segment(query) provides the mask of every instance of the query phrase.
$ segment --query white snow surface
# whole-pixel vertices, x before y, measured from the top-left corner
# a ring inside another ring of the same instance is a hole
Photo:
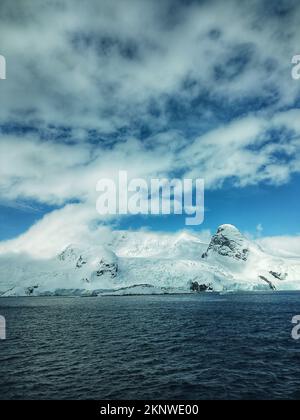
[[[64,295],[83,296],[113,294],[185,293],[191,291],[191,283],[209,286],[216,292],[237,291],[292,290],[300,290],[300,257],[267,253],[261,246],[243,236],[234,225],[221,225],[209,243],[203,243],[201,235],[184,232],[177,234],[162,234],[147,232],[114,231],[111,241],[102,246],[71,244],[65,249],[59,252],[56,258],[39,260],[20,253],[0,254],[0,297],[12,296]]]

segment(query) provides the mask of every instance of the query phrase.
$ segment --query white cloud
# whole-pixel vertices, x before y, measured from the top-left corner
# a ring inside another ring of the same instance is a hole
[[[0,29],[1,47],[8,61],[8,80],[1,87],[1,98],[0,119],[4,121],[10,119],[41,124],[68,125],[75,128],[97,128],[105,132],[111,132],[131,122],[137,117],[164,127],[167,120],[164,110],[167,98],[175,94],[184,101],[186,97],[181,85],[188,79],[194,81],[194,90],[189,90],[188,95],[196,96],[201,92],[209,91],[212,97],[219,96],[232,102],[245,96],[265,96],[269,90],[277,91],[280,99],[276,107],[292,103],[299,90],[290,76],[290,61],[298,47],[300,8],[296,8],[284,20],[264,11],[259,0],[246,4],[236,0],[194,3],[184,8],[172,0],[161,2],[154,0],[123,0],[118,2],[91,0],[87,2],[64,0],[46,2],[37,0],[28,4],[3,0],[1,4],[1,24]],[[148,107],[153,99],[163,114],[158,118],[150,117]],[[216,71],[221,77],[215,79]]]
[[[95,186],[100,177],[116,179],[120,170],[127,170],[130,177],[145,177],[169,176],[176,170],[180,170],[186,177],[205,178],[206,188],[220,187],[225,180],[234,178],[236,186],[256,185],[264,180],[276,186],[288,182],[292,174],[300,171],[300,129],[283,141],[275,137],[270,139],[269,131],[278,129],[298,129],[297,124],[289,125],[291,112],[277,113],[272,119],[251,116],[236,120],[227,125],[211,131],[197,138],[189,145],[187,139],[174,132],[154,136],[146,142],[131,138],[124,142],[116,143],[110,147],[100,145],[96,147],[89,143],[66,144],[55,141],[41,141],[37,135],[19,137],[8,135],[2,136],[0,140],[0,189],[2,199],[12,200],[29,199],[44,203],[60,205],[74,199],[84,202],[95,202],[96,198]],[[292,114],[296,118],[296,110]]]
[[[203,2],[190,2],[190,6],[182,8],[182,2],[147,0],[107,0],[83,2],[75,0],[37,1],[30,2],[2,0],[0,7],[0,25],[1,53],[7,58],[7,80],[0,84],[0,192],[2,202],[29,200],[66,207],[47,216],[38,227],[53,226],[52,236],[60,236],[55,223],[63,229],[63,220],[69,227],[65,237],[72,239],[72,226],[79,217],[77,229],[86,229],[94,219],[96,197],[95,186],[100,177],[116,179],[119,170],[128,170],[131,177],[150,177],[169,176],[176,171],[195,178],[204,178],[207,188],[219,188],[230,178],[238,188],[267,182],[276,186],[288,182],[293,174],[300,172],[300,110],[294,109],[300,86],[290,76],[291,58],[298,50],[300,7],[295,7],[292,13],[276,14],[274,5],[267,12],[259,0],[246,3],[235,0]],[[31,247],[30,236],[38,228],[34,227],[29,236],[22,236],[18,243],[21,248]],[[74,211],[77,216],[69,222],[64,216]],[[259,108],[248,106],[248,102],[268,104]],[[149,135],[140,136],[141,126],[149,130]],[[173,99],[179,106],[177,113],[171,104]],[[80,201],[79,205],[67,205],[70,200]],[[52,238],[54,249],[61,244]],[[282,130],[289,130],[289,135],[283,135]]]
[[[277,256],[298,257],[299,259],[300,253],[300,236],[279,236],[277,237],[267,237],[258,239],[257,242],[262,248],[271,254]]]
[[[193,144],[185,148],[183,155],[186,163],[190,167],[187,176],[197,177],[201,172],[208,188],[220,187],[226,179],[234,178],[236,186],[244,187],[248,185],[255,185],[264,181],[274,185],[280,185],[289,181],[291,175],[299,171],[300,131],[296,123],[290,126],[291,112],[276,113],[272,118],[254,116],[238,119],[225,126],[213,130],[195,140]],[[283,128],[295,131],[289,139],[280,139],[281,133],[270,138],[270,130],[279,130]],[[300,111],[293,110],[293,117],[300,116]],[[284,153],[281,157],[280,153]]]
[[[58,252],[62,250],[70,244],[82,244],[83,246],[87,244],[100,244],[107,243],[111,235],[110,229],[103,226],[97,226],[97,215],[95,209],[94,211],[88,206],[77,204],[72,204],[64,207],[63,209],[54,211],[47,215],[41,220],[35,224],[25,233],[18,238],[0,243],[0,253],[25,253],[36,258],[47,258],[56,256]]]
[[[262,236],[261,235],[264,229],[261,223],[256,226],[256,231],[258,236]]]

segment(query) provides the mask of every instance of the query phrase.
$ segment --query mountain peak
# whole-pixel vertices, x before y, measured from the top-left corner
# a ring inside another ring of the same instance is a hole
[[[222,224],[224,225],[220,225],[217,230],[217,235],[220,234],[226,235],[235,234],[235,235],[237,234],[242,235],[238,228],[236,226],[229,224]]]
[[[70,244],[67,246],[59,253],[58,258],[61,261],[75,261],[79,258],[80,254],[80,251],[79,246],[78,246],[74,244]]]
[[[0,255],[0,296],[36,296],[51,295],[95,296],[105,290],[110,294],[113,289],[118,294],[180,293],[210,291],[263,290],[300,290],[300,260],[295,258],[276,257],[257,247],[256,243],[249,240],[233,225],[220,225],[208,246],[208,239],[203,244],[201,236],[188,231],[175,234],[158,234],[146,232],[115,232],[115,236],[107,243],[99,244],[85,243],[68,245],[57,257],[47,260],[34,260],[25,255]],[[203,253],[203,259],[199,258]]]
[[[242,261],[247,261],[249,252],[249,249],[247,241],[238,229],[234,225],[226,224],[222,224],[218,229],[216,234],[212,238],[209,246],[206,253],[202,254],[202,258],[206,258],[212,255],[218,255],[224,257],[230,257],[235,260]]]

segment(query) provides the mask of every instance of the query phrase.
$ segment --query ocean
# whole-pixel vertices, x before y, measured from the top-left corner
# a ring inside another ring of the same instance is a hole
[[[292,318],[300,313],[300,293],[294,292],[286,293],[271,293],[209,294],[86,298],[0,298],[0,314],[6,318],[6,328],[7,340],[0,340],[0,399],[59,399],[128,400],[143,399],[150,400],[169,399],[173,400],[272,399],[300,399],[300,342],[292,339]]]

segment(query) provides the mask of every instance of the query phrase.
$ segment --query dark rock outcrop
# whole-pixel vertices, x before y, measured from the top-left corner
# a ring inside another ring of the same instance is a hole
[[[275,291],[277,290],[275,285],[269,280],[265,277],[263,276],[259,276],[259,278],[268,284],[271,290]]]
[[[218,228],[217,232],[212,238],[210,244],[206,252],[202,256],[203,259],[207,258],[210,254],[215,253],[222,256],[226,257],[230,257],[236,260],[244,261],[248,261],[249,250],[247,246],[247,242],[238,229],[231,225],[223,225]]]
[[[76,266],[76,268],[80,268],[84,265],[88,263],[87,262],[80,254],[80,256],[77,261]]]
[[[76,270],[80,270],[83,275],[82,282],[90,283],[93,278],[102,276],[107,274],[114,278],[118,275],[118,260],[115,254],[102,245],[94,248],[89,248],[85,250],[73,245],[69,245],[65,250],[58,255],[58,259],[63,262],[73,265]]]
[[[190,290],[194,292],[201,293],[209,291],[213,291],[213,288],[211,284],[200,284],[196,281],[193,281],[190,286]]]
[[[39,286],[38,285],[34,285],[34,286],[27,287],[25,290],[25,292],[26,296],[30,296],[33,295],[35,290],[39,288]]]
[[[117,276],[118,272],[118,264],[115,262],[105,262],[102,258],[99,264],[99,268],[96,272],[97,277],[100,277],[107,273],[111,275],[112,278],[114,278]]]
[[[279,273],[273,271],[269,271],[269,272],[272,276],[278,280],[283,280],[281,281],[287,280],[285,279],[289,276],[288,275],[286,272],[285,274]]]

